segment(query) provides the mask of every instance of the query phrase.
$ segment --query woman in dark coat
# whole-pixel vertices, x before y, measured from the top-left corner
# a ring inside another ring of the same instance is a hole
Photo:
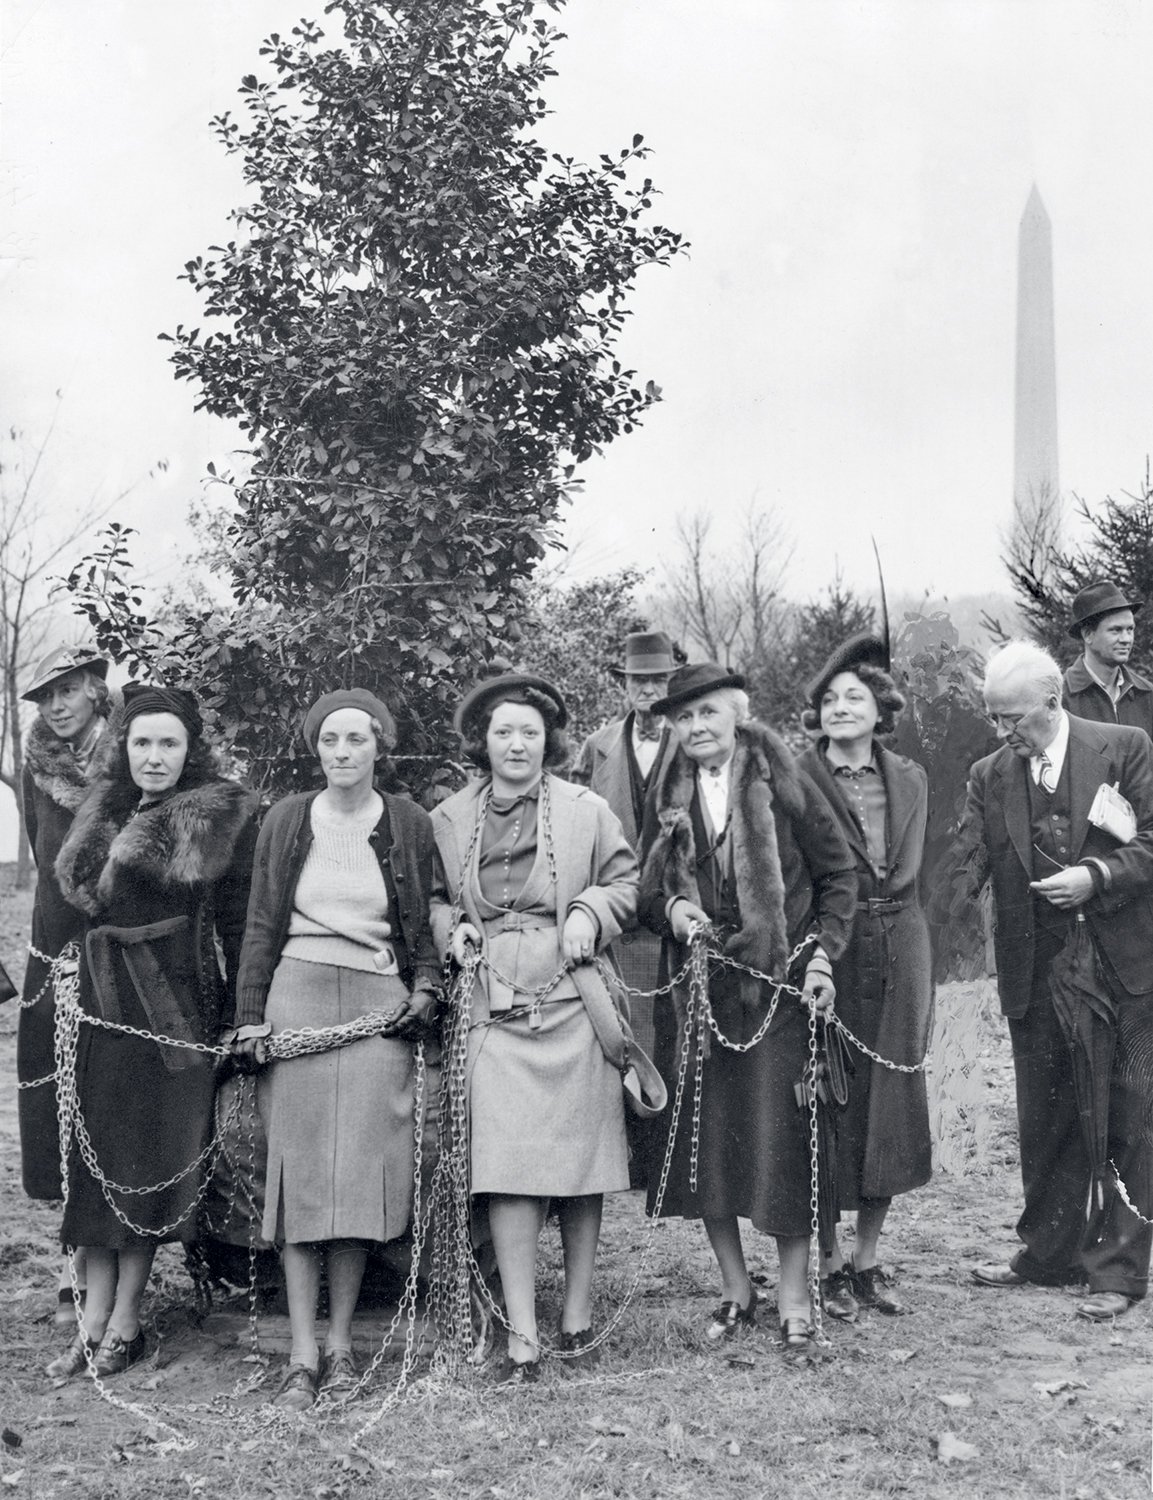
[[[929,800],[927,778],[922,766],[879,745],[876,736],[889,733],[904,703],[888,671],[888,654],[880,639],[865,635],[852,638],[834,653],[810,689],[806,726],[822,734],[800,761],[837,813],[856,864],[857,910],[850,947],[834,965],[838,1014],[859,1040],[888,1060],[909,1065],[923,1061],[932,1026],[933,995],[928,927],[917,896]],[[828,1311],[852,1318],[858,1303],[892,1314],[905,1310],[877,1263],[878,1242],[892,1197],[926,1184],[932,1172],[925,1074],[895,1072],[855,1052],[848,1108],[838,1121],[839,1206],[857,1212],[853,1257],[845,1263],[835,1237],[826,1254],[822,1289]]]
[[[22,800],[25,828],[38,872],[28,962],[25,974],[17,1043],[18,1103],[24,1192],[34,1199],[61,1199],[59,1128],[54,1070],[55,999],[50,964],[68,944],[79,940],[83,924],[82,914],[62,897],[53,864],[85,794],[103,744],[110,695],[104,681],[108,663],[89,646],[60,644],[39,662],[33,680],[21,697],[36,704],[37,714],[26,739],[22,777]],[[74,1322],[72,1282],[66,1265],[58,1292],[57,1321],[66,1326]],[[85,1275],[82,1260],[76,1266],[78,1285],[83,1288]]]
[[[828,801],[771,730],[749,719],[742,678],[712,663],[697,663],[674,672],[666,698],[654,707],[672,723],[680,746],[657,786],[646,815],[640,916],[665,938],[664,968],[671,973],[683,967],[693,926],[711,924],[713,944],[742,964],[802,989],[803,999],[783,992],[766,1035],[749,1052],[734,1052],[706,1031],[696,1190],[691,1187],[692,1107],[688,1102],[679,1125],[664,1202],[649,1188],[649,1211],[702,1219],[720,1268],[723,1300],[705,1330],[709,1339],[724,1339],[755,1319],[755,1296],[745,1263],[738,1217],[776,1237],[780,1261],[779,1314],[785,1344],[805,1346],[813,1335],[807,1272],[811,1226],[809,1116],[797,1104],[795,1090],[809,1058],[809,1006],[826,1013],[833,1001],[830,961],[840,957],[848,940],[857,889],[850,853]],[[763,1022],[773,991],[754,976],[711,963],[707,996],[719,1030],[734,1043],[749,1043]],[[678,986],[673,1005],[657,1009],[657,1060],[672,1097],[683,1043],[687,997]],[[670,1112],[659,1119],[654,1169],[666,1150]],[[686,1100],[692,1101],[698,1042],[692,1039]]]
[[[255,794],[218,776],[191,693],[132,683],[126,689],[113,757],[79,809],[55,863],[60,890],[85,917],[79,1005],[87,1015],[186,1042],[214,1044],[231,1017],[233,984],[243,930],[254,836]],[[76,1056],[76,1085],[80,1115],[103,1183],[72,1141],[62,1238],[66,1247],[86,1246],[88,1289],[83,1319],[73,1345],[48,1368],[55,1378],[78,1373],[91,1355],[98,1375],[113,1375],[135,1363],[145,1351],[138,1315],[157,1243],[195,1238],[197,1208],[208,1168],[201,1158],[210,1140],[216,1069],[211,1055],[81,1023]],[[141,1188],[160,1185],[157,1191],[125,1195],[110,1184]],[[217,937],[224,952],[228,978],[222,979],[216,953]]]
[[[334,1396],[355,1386],[351,1328],[370,1244],[395,1240],[407,1232],[413,1207],[415,1066],[411,1037],[434,1008],[440,969],[428,925],[434,842],[429,816],[409,799],[377,791],[374,780],[397,735],[388,706],[366,691],[354,688],[326,694],[308,711],[302,736],[325,772],[325,789],[286,797],[268,812],[258,841],[238,990],[236,1052],[243,1067],[264,1063],[264,1036],[306,1027],[333,1027],[379,1012],[389,1019],[376,1030],[344,1046],[275,1061],[261,1079],[260,1105],[269,1144],[263,1235],[282,1246],[293,1348],[273,1404],[295,1411],[312,1407],[322,1387]],[[329,1325],[323,1364],[315,1332],[322,1252],[329,1283]]]

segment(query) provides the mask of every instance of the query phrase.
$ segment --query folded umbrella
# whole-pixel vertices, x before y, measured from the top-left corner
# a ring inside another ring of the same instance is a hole
[[[1092,1170],[1085,1217],[1091,1214],[1095,1195],[1098,1208],[1103,1206],[1108,1166],[1108,1130],[1110,1079],[1116,1043],[1117,1005],[1103,976],[1092,935],[1083,913],[1079,912],[1068,939],[1050,965],[1050,982],[1054,1007],[1070,1053],[1075,1093],[1083,1136]]]

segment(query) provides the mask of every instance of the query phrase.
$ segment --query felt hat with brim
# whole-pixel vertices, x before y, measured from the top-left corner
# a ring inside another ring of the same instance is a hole
[[[667,715],[673,710],[724,687],[745,688],[745,679],[741,674],[731,672],[714,662],[708,661],[683,665],[671,675],[666,696],[652,706],[652,713],[659,715]]]
[[[625,636],[625,654],[623,664],[608,669],[612,674],[620,678],[645,675],[664,676],[672,674],[676,667],[671,639],[664,632],[634,632]]]
[[[385,742],[379,749],[390,750],[396,745],[397,733],[395,721],[387,706],[378,697],[364,689],[354,688],[337,690],[324,695],[314,703],[307,713],[302,728],[302,738],[315,755],[323,722],[329,715],[343,708],[359,709],[379,722],[384,732]]]
[[[891,665],[889,653],[883,641],[869,632],[861,632],[850,637],[833,650],[818,674],[811,682],[807,691],[807,701],[814,710],[819,712],[821,700],[833,679],[842,672],[852,671],[865,664],[890,673]]]
[[[1077,594],[1073,602],[1069,630],[1070,635],[1078,639],[1082,628],[1093,624],[1103,615],[1124,610],[1139,611],[1142,607],[1143,601],[1126,597],[1116,584],[1109,581],[1103,581],[1088,585]]]
[[[529,673],[509,672],[483,680],[472,688],[461,702],[454,714],[454,726],[458,732],[464,734],[471,723],[480,717],[488,707],[530,688],[549,699],[557,709],[557,728],[564,728],[567,723],[567,709],[560,693],[556,687],[541,677]]]
[[[71,672],[81,669],[91,671],[102,679],[106,677],[109,664],[91,645],[70,645],[56,647],[38,662],[33,680],[21,695],[24,701],[35,701],[40,694],[55,681]]]

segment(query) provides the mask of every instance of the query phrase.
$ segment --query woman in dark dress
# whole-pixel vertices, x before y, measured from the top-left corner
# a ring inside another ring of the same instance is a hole
[[[21,790],[25,828],[37,870],[29,958],[25,973],[17,1045],[18,1098],[23,1186],[31,1198],[54,1201],[61,1199],[59,1129],[54,1071],[55,996],[50,962],[81,935],[83,917],[60,893],[53,866],[104,745],[109,693],[104,680],[108,664],[90,645],[61,644],[44,656],[22,698],[35,704],[38,712],[25,742]],[[57,1294],[56,1321],[66,1326],[74,1322],[72,1281],[66,1264]],[[83,1290],[85,1275],[82,1257],[75,1266],[78,1286]]]
[[[879,638],[860,634],[835,651],[811,687],[805,726],[822,734],[799,762],[824,793],[839,818],[856,865],[857,911],[850,946],[833,966],[839,1017],[865,1045],[891,1061],[912,1066],[923,1061],[931,1030],[933,1002],[929,933],[918,895],[928,804],[928,783],[924,767],[881,746],[876,736],[890,733],[904,702],[889,673],[888,652]],[[825,1254],[822,1290],[827,1311],[851,1319],[859,1303],[893,1315],[905,1310],[877,1262],[878,1241],[893,1197],[926,1184],[932,1171],[925,1073],[899,1073],[855,1052],[848,1107],[838,1122],[838,1194],[840,1208],[857,1212],[853,1258],[845,1262],[835,1235]]]
[[[695,925],[710,924],[714,943],[735,961],[795,985],[803,997],[782,993],[766,1035],[747,1052],[734,1052],[706,1031],[695,1192],[690,1178],[692,1106],[682,1113],[661,1213],[702,1219],[721,1272],[723,1300],[705,1328],[708,1339],[724,1339],[755,1319],[755,1293],[746,1267],[738,1218],[776,1237],[780,1262],[778,1305],[785,1344],[805,1347],[813,1335],[808,1287],[809,1242],[811,1233],[809,1116],[797,1106],[795,1090],[809,1057],[809,1006],[826,1013],[834,1000],[830,965],[846,948],[857,890],[850,852],[827,800],[770,728],[749,719],[742,678],[708,662],[679,668],[655,711],[666,716],[678,736],[679,750],[659,782],[646,816],[640,916],[665,938],[665,971],[681,969]],[[764,1021],[773,991],[754,976],[712,963],[708,975],[708,1000],[721,1033],[736,1044],[749,1043]],[[658,1009],[657,1060],[672,1096],[683,1042],[687,997],[679,986],[672,1005]],[[655,1162],[663,1159],[670,1121],[668,1112],[658,1123]],[[689,1063],[690,1101],[699,1045],[694,1035]],[[654,1187],[649,1188],[649,1212],[658,1209]]]
[[[79,809],[55,863],[60,889],[85,917],[79,1002],[86,1015],[186,1042],[214,1044],[231,1016],[233,984],[242,936],[254,837],[255,794],[218,776],[193,695],[180,690],[132,683],[126,688],[114,755]],[[145,1353],[139,1314],[157,1243],[195,1238],[198,1202],[206,1181],[205,1150],[210,1141],[216,1070],[211,1055],[82,1022],[75,1056],[80,1124],[91,1142],[99,1181],[73,1139],[62,1235],[66,1247],[86,1247],[88,1289],[83,1318],[72,1346],[48,1367],[55,1378],[80,1372],[90,1357],[102,1377],[125,1370]],[[228,978],[222,979],[216,953],[217,937],[224,952]],[[126,1195],[113,1185],[158,1190]]]

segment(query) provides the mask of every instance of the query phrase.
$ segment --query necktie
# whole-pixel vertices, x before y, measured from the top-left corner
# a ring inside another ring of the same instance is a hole
[[[638,722],[635,728],[635,736],[638,741],[651,741],[656,742],[660,740],[661,734],[661,729],[660,725],[654,723],[649,727],[644,727]]]
[[[1055,792],[1056,787],[1052,763],[1047,754],[1042,752],[1039,758],[1037,784],[1042,790],[1051,795]]]

